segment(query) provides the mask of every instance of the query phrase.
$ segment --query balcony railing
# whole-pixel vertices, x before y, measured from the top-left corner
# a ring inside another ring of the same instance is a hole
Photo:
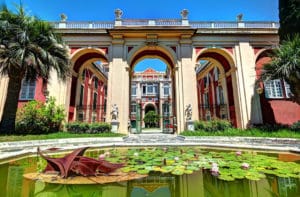
[[[133,20],[125,19],[120,21],[94,21],[90,22],[86,21],[80,22],[81,21],[75,22],[76,21],[68,22],[52,22],[53,26],[58,29],[112,29],[116,27],[139,27],[143,26],[152,27],[179,27],[183,26],[185,27],[189,27],[193,29],[251,29],[249,28],[256,29],[266,28],[269,29],[279,29],[279,22],[251,21],[209,21],[184,21],[176,19],[149,19]]]

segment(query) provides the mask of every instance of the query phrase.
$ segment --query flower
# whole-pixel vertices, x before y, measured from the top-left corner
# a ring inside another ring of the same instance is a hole
[[[250,165],[249,164],[244,162],[245,163],[242,163],[241,167],[244,169],[249,169]]]
[[[242,152],[241,151],[237,151],[236,154],[236,156],[241,156],[242,154]]]
[[[174,160],[177,161],[179,160],[179,157],[174,157]]]
[[[133,155],[136,157],[139,156],[139,153],[135,152]]]
[[[98,158],[100,160],[104,160],[106,156],[105,154],[100,154]]]
[[[219,174],[219,168],[217,163],[212,163],[212,166],[211,171],[210,169],[212,175],[214,176],[218,176]]]
[[[105,154],[105,156],[109,157],[111,153],[107,151],[108,152],[103,153]]]

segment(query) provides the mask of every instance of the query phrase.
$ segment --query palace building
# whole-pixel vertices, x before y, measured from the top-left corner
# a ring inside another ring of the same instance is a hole
[[[33,99],[46,102],[48,97],[55,97],[58,104],[63,105],[66,111],[67,121],[104,122],[112,122],[111,110],[114,105],[118,110],[118,117],[114,121],[118,123],[117,132],[128,133],[128,122],[135,129],[145,128],[143,118],[148,111],[154,111],[162,117],[156,126],[162,130],[177,127],[175,132],[179,133],[186,129],[188,121],[204,120],[208,121],[215,118],[228,119],[235,127],[244,128],[257,124],[292,124],[300,119],[300,106],[291,100],[289,84],[280,79],[261,83],[256,82],[264,64],[271,60],[268,55],[271,49],[279,45],[278,29],[280,25],[276,22],[257,21],[253,22],[240,20],[228,22],[189,21],[187,11],[181,12],[181,19],[122,19],[122,10],[115,10],[115,21],[107,22],[70,22],[63,19],[52,24],[63,37],[70,49],[70,54],[72,74],[66,82],[59,81],[54,70],[48,82],[39,79],[33,82],[23,81],[19,101],[20,105]],[[142,72],[134,72],[135,67],[140,61],[155,58],[164,62],[167,66],[166,72],[159,72],[152,69],[147,69]],[[2,76],[0,80],[0,118],[2,113],[7,91],[8,77]],[[190,105],[190,113],[188,118],[185,112]]]
[[[172,129],[173,125],[173,121],[175,117],[173,115],[172,109],[176,109],[173,106],[172,83],[172,79],[167,69],[165,72],[159,72],[151,68],[149,68],[141,72],[133,72],[133,75],[131,79],[131,104],[130,113],[131,127],[134,129],[141,129],[137,125],[140,120],[141,122],[140,127],[146,127],[144,120],[145,115],[150,111],[154,111],[161,118],[155,126],[160,128],[166,132],[169,132],[169,129]]]

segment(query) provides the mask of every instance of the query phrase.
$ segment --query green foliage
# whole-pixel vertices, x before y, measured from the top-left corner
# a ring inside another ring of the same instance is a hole
[[[6,74],[9,78],[8,90],[3,110],[3,115],[0,124],[0,133],[14,134],[15,130],[15,125],[18,99],[21,87],[22,79],[33,80],[40,78],[47,82],[48,81],[51,69],[55,70],[59,79],[65,80],[70,73],[70,59],[68,47],[63,42],[56,32],[53,26],[49,22],[43,21],[34,16],[29,16],[22,6],[17,6],[16,11],[11,11],[5,5],[0,7],[0,74]]]
[[[231,123],[227,120],[217,119],[215,119],[210,121],[206,121],[200,120],[195,122],[194,125],[195,126],[195,130],[201,130],[209,132],[216,131],[223,131],[232,127]]]
[[[50,133],[57,132],[61,129],[63,120],[65,119],[65,116],[63,107],[55,105],[55,98],[50,98],[48,103],[44,103],[35,101],[31,101],[27,103],[17,112],[16,127],[16,133],[21,134],[45,134]]]
[[[288,36],[292,36],[297,33],[300,33],[300,1],[298,0],[279,0],[279,9],[280,27],[279,32],[280,38],[281,40],[285,40],[287,37]]]
[[[55,133],[44,134],[36,135],[0,135],[0,142],[18,141],[35,140],[42,140],[53,139],[72,138],[76,138],[95,137],[123,137],[124,135],[124,134],[108,132],[109,133],[103,133],[91,134],[85,133],[81,134],[77,133],[61,132],[57,132]]]
[[[77,134],[89,133],[93,134],[100,133],[106,133],[111,131],[111,125],[108,123],[91,123],[91,124],[80,122],[70,122],[72,123],[67,123],[66,126],[67,131],[71,133],[79,133]]]
[[[203,130],[189,131],[185,131],[181,133],[180,134],[184,136],[234,136],[253,137],[267,137],[286,138],[300,138],[300,132],[296,132],[291,130],[287,128],[274,131],[270,131],[262,130],[259,128],[253,128],[244,130],[235,128],[231,128],[223,131],[207,132]]]
[[[214,165],[218,167],[219,172],[216,176],[221,180],[232,181],[236,179],[240,179],[259,180],[265,178],[267,174],[275,175],[281,177],[287,177],[300,178],[300,164],[292,162],[287,162],[279,161],[277,158],[249,151],[241,152],[232,152],[210,151],[192,147],[170,147],[156,148],[150,147],[152,148],[143,148],[141,149],[135,148],[122,151],[114,149],[110,151],[110,155],[105,159],[113,163],[125,162],[126,166],[121,170],[124,172],[136,172],[142,174],[148,174],[152,172],[169,173],[176,175],[191,174],[195,171],[202,170],[211,171]]]
[[[144,118],[144,120],[146,127],[156,127],[157,123],[159,122],[159,118],[160,118],[158,114],[154,111],[151,111],[147,112]]]
[[[293,123],[290,128],[291,128],[291,130],[295,131],[300,132],[300,121]]]
[[[283,79],[289,84],[292,93],[291,98],[300,105],[300,35],[296,35],[292,38],[288,38],[287,40],[283,41],[281,45],[277,48],[273,50],[272,59],[270,63],[264,65],[264,70],[261,76],[261,80],[265,81],[277,79]]]

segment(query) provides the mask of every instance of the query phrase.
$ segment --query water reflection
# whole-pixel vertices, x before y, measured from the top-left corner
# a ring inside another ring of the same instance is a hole
[[[291,197],[295,197],[300,196],[300,179],[278,177],[270,175],[259,181],[251,181],[246,179],[242,179],[231,181],[223,181],[218,179],[205,170],[196,172],[190,175],[177,176],[173,175],[156,173],[146,178],[124,182],[110,184],[80,185],[71,185],[49,184],[38,181],[32,181],[23,178],[23,173],[36,172],[37,168],[37,158],[29,158],[0,165],[0,197],[18,197],[22,196],[27,197],[100,197],[219,197],[238,197],[242,196],[249,197],[272,197],[276,196]],[[276,157],[296,161],[290,156],[279,154]]]

